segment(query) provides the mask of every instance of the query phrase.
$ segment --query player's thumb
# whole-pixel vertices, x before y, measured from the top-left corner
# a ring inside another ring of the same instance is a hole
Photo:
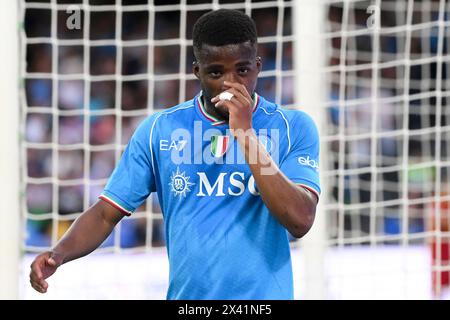
[[[57,265],[55,260],[51,257],[50,256],[47,260],[47,264],[53,267],[56,267]]]

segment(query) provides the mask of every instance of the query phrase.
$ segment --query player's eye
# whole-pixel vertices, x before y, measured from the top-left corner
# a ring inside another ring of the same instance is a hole
[[[242,67],[244,68],[239,68],[238,70],[239,74],[243,75],[247,74],[250,70],[251,69],[247,68]]]
[[[213,78],[218,78],[223,74],[219,71],[214,70],[210,71],[209,70],[208,75]]]

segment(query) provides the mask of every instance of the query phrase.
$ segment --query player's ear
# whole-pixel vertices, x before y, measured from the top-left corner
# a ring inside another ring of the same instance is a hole
[[[192,65],[192,69],[195,76],[199,79],[200,79],[199,72],[199,66],[198,61],[194,61]]]
[[[258,70],[258,74],[262,69],[262,60],[260,56],[257,56],[256,59],[256,65]]]

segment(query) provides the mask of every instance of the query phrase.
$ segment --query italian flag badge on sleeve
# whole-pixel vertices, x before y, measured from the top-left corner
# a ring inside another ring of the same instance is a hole
[[[214,157],[222,157],[226,152],[228,148],[229,144],[229,136],[213,135],[211,138],[211,152]]]

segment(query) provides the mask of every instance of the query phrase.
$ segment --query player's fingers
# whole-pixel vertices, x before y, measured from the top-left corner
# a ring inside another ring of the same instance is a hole
[[[37,285],[44,290],[44,292],[46,291],[48,287],[48,283],[44,280],[41,280],[37,282]]]
[[[30,276],[29,277],[30,281],[34,281],[35,282],[40,281],[40,278],[37,277],[35,273],[30,273]]]
[[[228,110],[229,112],[230,108],[232,109],[236,108],[235,103],[234,105],[231,101],[225,100],[220,100],[214,104],[216,108],[220,106],[225,106]]]
[[[31,268],[30,275],[30,279],[33,279],[34,281],[38,281],[43,278],[43,275],[39,267],[35,265],[32,265]]]
[[[47,282],[44,280],[42,276],[40,277],[37,276],[36,273],[32,272],[31,274],[30,272],[30,282],[31,282],[35,283],[44,288],[48,286]]]
[[[250,100],[252,100],[250,93],[247,90],[245,86],[239,83],[224,81],[224,85],[229,87],[233,88],[239,92],[245,97]]]
[[[50,255],[48,252],[45,252],[36,257],[32,263],[31,262],[30,269],[31,269],[30,274],[31,276],[31,273],[34,273],[35,277],[40,279],[44,278],[43,274],[42,269],[48,262]]]
[[[34,281],[31,279],[30,278],[30,283],[32,288],[39,292],[41,291],[41,289],[39,285]]]
[[[234,113],[234,112],[238,113],[243,112],[240,110],[248,109],[248,105],[244,104],[238,100],[233,97],[231,100],[220,100],[214,104],[216,108],[222,106],[223,106],[227,109],[229,113]]]
[[[40,285],[35,281],[34,282],[31,278],[30,280],[30,283],[32,287],[33,288],[37,291],[39,291],[39,293],[42,289]]]
[[[41,293],[45,293],[47,291],[48,285],[45,281],[41,282],[34,281],[30,279],[30,283],[33,288],[37,291]]]
[[[232,93],[233,95],[232,102],[234,98],[235,99],[240,103],[242,107],[248,107],[252,105],[252,100],[246,96],[242,94],[243,93],[235,88],[230,88],[228,91]]]
[[[214,103],[216,107],[225,104],[224,101],[229,101],[235,104],[240,108],[244,108],[250,106],[251,104],[251,100],[250,100],[244,96],[240,92],[233,88],[229,89],[225,91],[228,92],[232,94],[233,96],[229,99],[231,100],[224,100],[226,99],[221,100],[219,95],[210,100]]]
[[[231,87],[225,91],[233,94],[233,97],[229,100],[236,103],[239,103],[239,106],[245,108],[249,108],[253,105],[253,101],[251,97],[245,92],[247,94],[244,94],[239,90],[233,87]],[[220,95],[218,95],[214,102],[216,103],[221,100],[220,99]]]
[[[221,101],[230,101],[234,100],[236,102],[241,100],[240,96],[241,96],[240,92],[238,95],[237,91],[232,88],[230,88],[216,96],[211,99],[211,102],[216,103],[220,102]],[[223,97],[221,96],[225,93],[226,93],[230,95],[230,97]]]
[[[54,267],[56,266],[56,262],[51,256],[47,261],[47,262],[50,266]]]

